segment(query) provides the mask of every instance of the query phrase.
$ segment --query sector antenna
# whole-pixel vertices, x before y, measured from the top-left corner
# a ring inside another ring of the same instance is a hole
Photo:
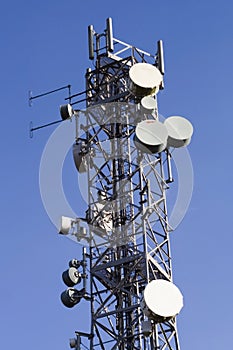
[[[86,307],[90,322],[88,329],[79,329],[75,331],[75,337],[70,340],[70,347],[75,349],[104,350],[180,350],[176,319],[183,307],[183,294],[173,281],[170,242],[171,227],[168,218],[166,194],[173,179],[171,159],[173,149],[187,146],[191,140],[193,128],[189,120],[180,116],[171,116],[162,121],[159,115],[157,101],[160,91],[164,89],[164,56],[162,39],[157,42],[157,53],[153,55],[115,38],[113,34],[112,21],[109,17],[106,22],[106,28],[103,33],[97,33],[92,24],[88,28],[88,38],[89,58],[93,63],[94,68],[88,68],[85,75],[86,89],[73,95],[69,93],[66,104],[62,104],[60,108],[61,119],[63,123],[74,121],[76,136],[73,142],[73,158],[76,170],[80,177],[85,178],[86,207],[81,218],[71,218],[64,215],[60,222],[59,233],[70,237],[83,245],[83,253],[81,259],[72,259],[67,270],[62,275],[64,282],[68,288],[61,294],[61,301],[68,308],[77,307],[80,302],[87,303]]]

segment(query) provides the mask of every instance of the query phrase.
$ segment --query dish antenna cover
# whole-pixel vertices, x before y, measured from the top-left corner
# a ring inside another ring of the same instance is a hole
[[[129,73],[129,89],[135,96],[140,97],[156,94],[158,91],[163,79],[159,69],[152,65],[148,63],[136,63],[130,68]]]
[[[181,310],[183,306],[183,297],[180,291],[177,286],[175,286],[172,282],[165,280],[161,279],[157,279],[150,282],[146,287],[144,291],[144,297],[142,303],[142,307],[145,315],[159,322],[162,319],[168,320],[176,316]]]
[[[186,146],[190,143],[193,132],[193,127],[191,123],[186,118],[179,116],[171,116],[164,121],[164,124],[168,131],[168,142],[167,146],[169,147],[173,147],[177,148],[181,147]]]
[[[149,153],[158,153],[163,151],[166,147],[167,143],[168,133],[166,128],[163,123],[160,122],[156,120],[145,120],[141,122],[136,126],[135,135],[134,141],[136,145],[142,152]]]

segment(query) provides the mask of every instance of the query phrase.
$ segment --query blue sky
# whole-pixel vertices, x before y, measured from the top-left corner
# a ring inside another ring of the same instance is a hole
[[[58,236],[41,203],[38,181],[40,158],[46,142],[54,128],[48,128],[35,134],[33,140],[28,137],[28,125],[32,119],[35,126],[59,119],[59,105],[64,102],[65,94],[61,93],[34,102],[33,107],[28,107],[27,98],[29,88],[35,94],[69,84],[75,92],[83,90],[85,69],[92,65],[88,59],[87,40],[87,25],[93,24],[98,33],[103,31],[107,17],[112,17],[115,37],[152,53],[156,52],[156,43],[158,39],[164,40],[166,69],[165,90],[161,92],[158,98],[160,112],[163,116],[182,115],[190,119],[196,130],[189,149],[193,164],[195,177],[193,198],[188,212],[182,223],[171,236],[175,283],[181,288],[185,298],[185,306],[178,318],[178,325],[181,350],[230,349],[233,326],[232,320],[233,304],[232,258],[233,238],[231,218],[232,214],[232,110],[233,50],[232,3],[225,1],[191,1],[177,0],[137,2],[120,0],[116,3],[105,1],[11,1],[1,4],[0,25],[1,64],[0,75],[2,112],[1,143],[1,233],[2,237],[0,259],[1,286],[0,293],[0,340],[1,348],[16,349],[51,349],[62,350],[69,348],[68,340],[77,328],[87,332],[89,306],[83,302],[71,310],[65,309],[60,301],[60,293],[65,289],[60,277],[71,258],[80,257],[80,247],[68,239]]]

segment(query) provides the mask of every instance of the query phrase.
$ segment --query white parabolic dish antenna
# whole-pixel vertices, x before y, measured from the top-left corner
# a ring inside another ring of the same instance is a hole
[[[136,132],[136,139],[135,141],[140,144],[141,143],[149,149],[151,153],[154,153],[163,151],[166,147],[168,135],[168,132],[164,124],[156,120],[145,120],[141,122],[136,126],[135,134]]]
[[[164,122],[164,126],[165,125],[168,131],[168,146],[177,148],[179,147],[186,146],[190,143],[193,132],[193,127],[189,120],[183,117],[179,116],[170,116],[172,117],[168,117]]]
[[[148,309],[156,316],[167,318],[175,317],[179,313],[183,306],[183,297],[179,289],[173,283],[166,280],[161,279],[157,279],[150,282],[146,287],[144,291],[144,301]]]
[[[129,89],[137,96],[142,96],[151,95],[157,93],[159,89],[159,87],[162,81],[162,75],[158,69],[154,66],[148,63],[136,63],[129,69],[130,84]]]
[[[155,110],[156,106],[156,101],[154,97],[150,96],[146,96],[142,98],[141,103],[142,107],[148,112],[153,112]]]

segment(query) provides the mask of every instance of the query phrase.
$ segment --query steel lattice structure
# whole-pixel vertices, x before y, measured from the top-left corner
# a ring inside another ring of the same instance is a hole
[[[79,231],[75,234],[81,242],[85,241],[89,245],[84,251],[85,259],[89,260],[88,264],[90,285],[85,291],[91,304],[91,326],[87,333],[76,331],[77,339],[70,344],[77,349],[126,350],[180,350],[175,318],[167,319],[160,318],[154,319],[145,313],[142,306],[143,292],[150,281],[158,279],[172,281],[172,269],[169,234],[172,229],[169,225],[166,201],[166,193],[172,180],[169,150],[154,154],[144,153],[136,147],[134,136],[136,123],[148,119],[159,119],[157,106],[152,113],[147,113],[139,106],[140,99],[130,92],[128,81],[129,70],[135,63],[144,62],[152,64],[161,70],[161,62],[158,53],[154,56],[111,37],[111,33],[107,30],[102,34],[93,33],[93,27],[90,25],[89,32],[90,59],[95,58],[95,70],[87,69],[85,95],[86,111],[76,112],[77,128],[76,144],[83,163],[79,169],[87,178],[88,194],[86,215],[83,221],[87,224],[89,233],[82,236]],[[78,94],[70,97],[72,106],[79,102],[75,98]]]

